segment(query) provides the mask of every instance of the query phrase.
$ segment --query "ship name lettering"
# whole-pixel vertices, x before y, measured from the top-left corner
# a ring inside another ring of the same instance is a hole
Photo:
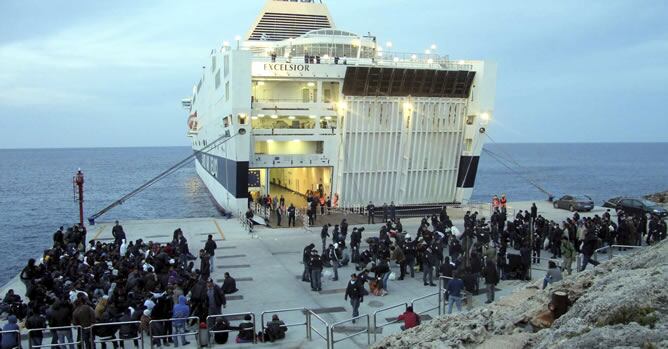
[[[310,66],[306,64],[294,64],[274,63],[265,63],[264,66],[264,70],[277,71],[310,71]]]

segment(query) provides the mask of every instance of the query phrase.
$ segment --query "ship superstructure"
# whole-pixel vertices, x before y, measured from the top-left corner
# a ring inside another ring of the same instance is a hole
[[[423,54],[400,54],[384,48],[374,36],[353,33],[336,28],[326,6],[318,2],[269,0],[246,36],[212,51],[199,81],[193,88],[192,95],[181,102],[189,112],[188,133],[197,156],[196,169],[217,203],[226,210],[236,213],[246,209],[249,196],[290,192],[301,196],[310,191],[332,198],[342,207],[364,206],[370,201],[378,205],[392,201],[395,205],[430,204],[465,202],[471,195],[487,124],[494,111],[496,65],[482,61],[455,61],[428,51]]]

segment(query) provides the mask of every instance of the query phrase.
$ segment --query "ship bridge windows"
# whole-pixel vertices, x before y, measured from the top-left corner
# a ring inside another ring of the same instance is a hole
[[[318,85],[316,81],[283,81],[261,80],[253,81],[252,90],[253,101],[260,102],[282,102],[305,103],[316,102],[318,93]]]

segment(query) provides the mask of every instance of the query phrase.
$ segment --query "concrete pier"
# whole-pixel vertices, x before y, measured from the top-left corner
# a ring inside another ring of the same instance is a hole
[[[238,292],[228,297],[227,307],[223,310],[224,314],[251,312],[256,314],[259,327],[261,312],[269,310],[302,307],[313,309],[327,322],[332,323],[350,318],[352,310],[349,302],[344,301],[344,292],[351,273],[355,272],[354,265],[339,268],[339,281],[331,281],[329,277],[332,269],[326,268],[321,292],[312,292],[308,283],[301,281],[303,266],[301,262],[303,247],[313,242],[317,249],[321,249],[320,225],[308,230],[301,228],[270,229],[256,226],[255,234],[251,236],[243,228],[238,219],[195,218],[191,219],[178,219],[121,221],[129,241],[141,238],[145,241],[165,243],[171,241],[173,230],[182,228],[193,254],[203,247],[208,234],[212,234],[217,243],[215,270],[211,277],[221,284],[224,272],[229,272],[237,281]],[[366,296],[360,308],[360,314],[371,314],[378,309],[405,302],[437,291],[437,287],[423,286],[422,273],[416,273],[414,278],[409,277],[402,281],[389,281],[389,294],[381,297]],[[325,342],[314,334],[312,341],[307,341],[305,327],[290,327],[285,340],[271,344],[260,344],[267,347],[296,348],[325,348]],[[89,239],[111,241],[113,222],[105,222],[89,227]],[[536,202],[542,216],[560,222],[573,214],[567,211],[554,209],[548,202]],[[502,298],[511,291],[526,283],[516,280],[499,282],[496,299]],[[344,348],[367,347],[366,335],[360,335],[337,345]],[[287,323],[304,322],[306,317],[298,311],[278,315]],[[2,296],[10,287],[23,296],[24,288],[17,276],[1,288]],[[380,224],[364,226],[362,250],[366,247],[365,238],[378,235]],[[415,304],[416,311],[437,306],[437,296],[432,296]],[[417,230],[420,219],[402,219],[404,230],[414,235]],[[509,214],[530,208],[531,202],[514,202],[509,205]],[[379,338],[400,331],[398,323],[386,327],[376,333]],[[399,308],[381,315],[383,322],[400,314],[403,310]],[[474,297],[473,306],[484,306],[485,292]],[[230,348],[250,346],[246,344],[234,344],[235,332],[230,334],[230,342],[224,346]],[[606,208],[596,207],[593,211],[580,214],[584,217],[605,212]],[[463,209],[448,208],[452,217],[460,217]],[[348,325],[348,331],[356,331],[367,323]],[[534,271],[533,280],[541,280],[545,272]],[[423,320],[438,316],[435,310],[427,313]],[[463,219],[454,219],[454,224],[463,230]],[[324,327],[314,322],[317,330],[324,334]],[[547,261],[542,261],[540,268],[547,269]],[[392,267],[398,275],[398,266],[392,263]],[[268,321],[272,317],[270,312],[264,320]],[[346,334],[338,333],[339,338]]]

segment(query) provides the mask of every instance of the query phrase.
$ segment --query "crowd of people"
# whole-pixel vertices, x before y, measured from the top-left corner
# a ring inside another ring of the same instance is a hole
[[[117,222],[112,231],[113,241],[105,242],[92,240],[85,244],[85,228],[76,225],[65,230],[61,227],[53,235],[53,247],[44,251],[41,260],[30,259],[19,275],[25,287],[25,298],[12,290],[8,291],[1,303],[0,312],[8,314],[4,330],[14,330],[18,322],[25,321],[25,329],[60,328],[50,331],[51,344],[73,349],[75,342],[71,325],[81,326],[82,331],[74,333],[86,348],[91,348],[93,339],[112,341],[114,348],[125,346],[125,341],[133,342],[136,348],[141,333],[164,336],[153,340],[153,346],[187,345],[186,328],[199,326],[203,323],[215,332],[215,342],[221,344],[227,342],[229,332],[238,331],[236,342],[255,341],[254,324],[245,321],[235,327],[221,314],[226,305],[226,295],[237,292],[236,281],[229,273],[225,273],[222,285],[218,285],[211,277],[214,266],[216,244],[211,234],[195,257],[191,252],[189,244],[181,229],[175,229],[170,243],[160,243],[139,239],[128,242],[124,228]],[[1,349],[18,346],[18,337],[7,333],[2,336]],[[42,344],[44,331],[30,331],[29,340],[34,347]],[[270,331],[259,335],[272,341],[281,337],[273,324]],[[207,316],[214,316],[212,323],[207,323]],[[109,324],[102,326],[93,324]]]

